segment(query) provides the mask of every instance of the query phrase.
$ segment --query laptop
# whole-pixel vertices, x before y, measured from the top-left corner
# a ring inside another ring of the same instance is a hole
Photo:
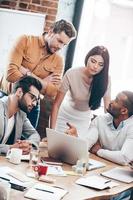
[[[74,165],[75,163],[76,165],[77,160],[84,159],[88,158],[89,153],[88,150],[88,145],[86,141],[80,138],[72,136],[62,133],[60,133],[54,130],[55,129],[46,128],[47,139],[48,143],[48,153],[49,157],[55,158],[56,159],[62,162],[63,162]]]

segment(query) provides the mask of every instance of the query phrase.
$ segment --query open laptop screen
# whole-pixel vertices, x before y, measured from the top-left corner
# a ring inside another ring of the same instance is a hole
[[[50,157],[60,160],[60,161],[65,162],[71,164],[76,164],[77,160],[83,159],[87,159],[88,157],[88,146],[86,141],[80,138],[76,137],[61,133],[59,133],[56,131],[52,129],[47,128],[46,130],[48,143],[48,153]]]

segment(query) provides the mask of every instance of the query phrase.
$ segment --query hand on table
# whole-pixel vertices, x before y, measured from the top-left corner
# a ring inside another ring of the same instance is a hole
[[[98,150],[101,149],[102,149],[102,147],[99,141],[99,139],[92,147],[90,150],[91,153],[96,154],[97,154]]]
[[[22,149],[22,152],[24,155],[29,154],[32,147],[31,143],[27,140],[16,140],[18,141],[9,147],[12,148],[18,148]]]

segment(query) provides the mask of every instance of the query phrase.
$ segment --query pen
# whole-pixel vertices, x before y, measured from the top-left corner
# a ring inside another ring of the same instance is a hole
[[[8,179],[3,177],[0,177],[0,179],[2,179],[6,181],[10,182],[12,190],[13,189],[14,189],[18,190],[23,191],[27,189],[27,187],[19,185],[16,184],[12,182]]]
[[[7,181],[11,181],[9,179],[2,177],[0,177],[0,179],[6,180]]]
[[[53,193],[55,192],[47,190],[38,188],[34,188],[37,190],[46,192],[54,194]]]
[[[108,180],[103,183],[105,184],[111,182],[111,180]]]
[[[63,165],[63,163],[59,162],[46,161],[45,161],[41,159],[41,161],[43,164],[56,165]]]

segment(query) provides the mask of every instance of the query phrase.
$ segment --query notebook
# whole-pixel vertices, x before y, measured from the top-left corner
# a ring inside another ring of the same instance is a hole
[[[76,164],[77,160],[79,160],[85,158],[87,159],[88,157],[88,146],[87,141],[77,137],[72,136],[62,133],[60,133],[52,129],[46,128],[47,137],[48,145],[48,151],[49,157],[51,157],[60,160],[69,164]]]
[[[11,168],[6,166],[4,166],[0,167],[0,169],[1,174],[0,175],[0,179],[3,179],[10,182],[11,184],[11,188],[23,191],[24,190],[27,188],[32,186],[33,185],[33,181],[32,181],[22,173]]]
[[[44,200],[58,200],[62,199],[65,194],[67,194],[67,190],[62,189],[57,187],[54,187],[43,184],[37,183],[39,184],[36,184],[25,193],[24,197],[31,199]]]
[[[89,159],[88,166],[87,165],[87,170],[92,170],[97,169],[103,167],[104,167],[107,165],[103,162],[101,162],[93,159]]]
[[[105,178],[98,175],[93,175],[91,176],[80,178],[76,181],[76,185],[77,184],[88,187],[99,190],[101,190],[114,187],[119,185],[119,184],[115,182]]]
[[[133,182],[133,171],[129,169],[129,170],[118,167],[117,167],[115,168],[114,168],[108,171],[106,171],[102,173],[101,174],[101,175],[114,179],[122,182],[129,183]]]

